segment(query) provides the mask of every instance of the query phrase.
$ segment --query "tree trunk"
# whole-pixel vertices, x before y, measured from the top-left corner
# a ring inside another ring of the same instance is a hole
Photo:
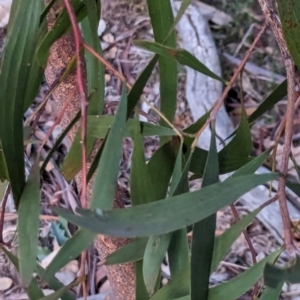
[[[74,54],[75,50],[74,38],[71,31],[52,45],[48,62],[45,72],[46,81],[50,87],[59,77],[66,68]],[[133,263],[120,265],[107,266],[107,271],[108,279],[111,285],[116,300],[131,300],[135,298],[135,268]],[[67,109],[61,121],[62,128],[65,128],[75,116],[80,109],[80,98],[76,81],[76,71],[74,70],[58,87],[53,94],[57,109],[61,109],[68,96],[72,96],[73,100]],[[98,251],[101,261],[109,254],[113,252],[117,249],[129,243],[130,239],[113,238],[99,235],[95,241],[95,245]],[[114,208],[124,208],[123,204],[123,191],[118,187],[116,187],[116,195],[114,201]],[[67,138],[72,142],[79,126],[78,122],[70,131]],[[88,200],[91,200],[92,188],[94,180],[92,179],[88,186]],[[81,173],[75,178],[79,192],[81,189]],[[49,30],[55,19],[52,14],[48,16]],[[93,161],[94,155],[88,161]],[[93,150],[95,154],[97,149]]]

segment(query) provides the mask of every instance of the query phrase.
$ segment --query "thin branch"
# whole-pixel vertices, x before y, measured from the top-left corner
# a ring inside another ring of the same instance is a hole
[[[76,64],[76,71],[77,83],[79,90],[81,106],[81,133],[82,155],[82,181],[81,200],[81,204],[83,208],[87,208],[87,184],[86,180],[87,168],[87,160],[86,143],[87,113],[87,109],[88,103],[85,90],[84,78],[83,74],[82,69],[83,64],[81,58],[81,50],[82,38],[79,27],[77,23],[76,16],[73,8],[71,4],[70,0],[64,0],[64,4],[68,13],[71,22],[72,28],[74,35],[75,44]]]
[[[197,132],[196,137],[192,145],[192,148],[195,148],[198,140],[200,136],[210,122],[215,120],[218,112],[221,107],[223,104],[223,102],[227,96],[228,93],[241,72],[254,49],[256,45],[265,31],[267,27],[267,26],[266,22],[256,37],[251,46],[246,53],[244,58],[236,70],[230,81],[227,85],[222,95],[221,96],[216,102],[213,107],[209,117],[204,124],[201,129]]]
[[[125,77],[119,72],[112,67],[107,61],[92,48],[86,44],[83,44],[84,48],[88,51],[96,58],[109,70],[113,73],[113,75],[120,79],[121,81],[126,82],[126,86],[130,89],[132,89],[132,86],[127,82]],[[179,137],[182,141],[183,140],[183,136],[181,133],[159,110],[148,101],[145,97],[141,96],[142,100],[143,101],[160,117],[170,126]]]
[[[294,245],[290,218],[287,203],[285,190],[286,186],[286,177],[288,169],[289,156],[291,151],[294,113],[296,92],[295,91],[295,79],[296,75],[295,71],[295,67],[290,56],[286,43],[283,36],[283,32],[278,18],[273,9],[270,0],[258,0],[267,22],[271,28],[280,50],[285,66],[287,75],[288,89],[287,88],[288,96],[286,119],[281,121],[285,123],[285,140],[283,150],[283,154],[280,169],[281,176],[278,181],[278,197],[281,213],[283,225],[284,240],[286,249],[294,256],[297,251],[296,245]],[[280,126],[283,128],[284,125]]]

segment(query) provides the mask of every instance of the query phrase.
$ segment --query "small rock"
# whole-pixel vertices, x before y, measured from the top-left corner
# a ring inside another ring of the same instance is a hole
[[[14,281],[10,278],[6,277],[2,277],[1,279],[0,277],[0,291],[4,291],[8,289],[12,286],[13,282]]]
[[[103,36],[103,41],[109,43],[114,43],[115,41],[114,36],[110,33],[108,33]]]
[[[97,32],[99,37],[102,35],[106,28],[106,24],[104,20],[102,19],[100,19],[98,26]]]
[[[105,54],[107,55],[105,55],[107,59],[114,59],[116,56],[117,51],[117,47],[113,47]]]

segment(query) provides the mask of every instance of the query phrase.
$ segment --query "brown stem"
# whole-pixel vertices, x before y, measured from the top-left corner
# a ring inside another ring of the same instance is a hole
[[[294,113],[295,101],[295,76],[296,78],[295,67],[288,51],[286,43],[284,39],[282,29],[278,18],[272,8],[270,0],[258,0],[266,20],[270,26],[280,49],[281,55],[284,60],[287,75],[288,87],[288,99],[285,123],[285,139],[281,164],[280,169],[281,176],[278,182],[278,199],[282,217],[284,240],[286,248],[293,256],[297,250],[293,242],[293,238],[290,218],[287,205],[287,201],[285,191],[289,157],[291,150],[292,137]]]
[[[82,181],[81,200],[81,204],[83,208],[87,208],[87,184],[86,180],[87,170],[87,159],[86,142],[87,120],[87,109],[88,103],[85,90],[84,78],[83,74],[82,69],[83,64],[81,60],[81,50],[82,38],[79,27],[77,23],[76,16],[73,8],[69,0],[64,0],[64,4],[66,8],[71,22],[72,28],[74,35],[75,46],[76,62],[76,68],[77,82],[81,103],[81,133],[82,155]]]
[[[193,143],[193,147],[195,147],[198,139],[204,130],[208,125],[212,121],[216,119],[217,114],[223,103],[226,97],[232,86],[238,77],[240,73],[243,69],[245,65],[251,54],[255,48],[256,45],[265,31],[267,27],[267,24],[264,24],[260,31],[245,55],[245,56],[239,65],[231,79],[229,83],[227,84],[225,89],[221,96],[216,102],[214,105],[209,118],[207,119],[205,123],[200,130],[199,130]]]

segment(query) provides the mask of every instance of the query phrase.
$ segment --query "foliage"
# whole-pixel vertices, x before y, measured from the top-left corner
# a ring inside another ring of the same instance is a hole
[[[298,282],[299,259],[291,269],[280,270],[272,265],[281,251],[277,250],[238,276],[218,286],[210,287],[209,280],[211,274],[225,256],[234,242],[262,208],[258,208],[229,228],[220,237],[215,237],[216,214],[219,209],[232,204],[241,196],[256,186],[278,178],[277,174],[254,175],[255,171],[265,162],[270,150],[257,157],[250,157],[252,146],[249,126],[286,95],[286,80],[275,89],[248,119],[244,113],[241,121],[230,142],[217,153],[215,128],[212,121],[211,148],[207,150],[195,147],[193,142],[209,117],[209,112],[179,134],[172,124],[176,105],[177,77],[177,63],[187,66],[203,74],[226,84],[224,80],[210,70],[190,53],[183,49],[176,49],[176,38],[174,28],[190,1],[183,1],[178,15],[174,20],[170,0],[147,1],[151,21],[153,26],[155,41],[135,41],[136,45],[153,52],[155,56],[141,74],[132,88],[128,90],[124,81],[118,111],[115,117],[103,115],[104,95],[104,67],[89,51],[84,50],[87,61],[87,81],[90,104],[87,120],[87,153],[91,152],[96,138],[103,139],[103,144],[91,169],[96,175],[89,209],[78,209],[76,213],[60,208],[52,208],[55,212],[80,228],[68,241],[64,235],[62,248],[45,271],[37,263],[39,223],[38,219],[40,195],[39,190],[40,174],[44,169],[45,163],[41,166],[38,156],[28,178],[25,178],[23,145],[25,141],[22,122],[24,111],[33,101],[47,61],[51,45],[65,33],[71,30],[68,12],[64,9],[59,15],[54,26],[48,33],[45,29],[45,15],[54,1],[44,8],[43,1],[34,0],[22,1],[14,0],[8,30],[9,37],[1,66],[0,85],[0,181],[9,181],[18,214],[19,253],[17,257],[1,246],[20,273],[21,279],[30,299],[75,299],[68,291],[74,284],[63,287],[53,275],[86,249],[98,233],[119,237],[133,238],[131,244],[119,249],[107,257],[104,263],[108,265],[133,262],[137,265],[136,280],[140,285],[136,288],[137,299],[211,299],[236,299],[251,288],[264,274],[266,284],[270,286],[262,294],[261,299],[270,299],[279,293],[283,281]],[[160,75],[161,111],[168,119],[157,125],[141,122],[131,116],[152,71],[158,61]],[[121,153],[123,137],[132,137],[134,144],[130,186],[132,207],[122,210],[112,209]],[[73,0],[72,2],[78,22],[82,22],[83,35],[88,44],[93,47],[98,54],[102,54],[96,31],[99,9],[99,1]],[[292,12],[300,9],[298,1],[278,1],[279,10],[287,43],[295,63],[299,65],[299,52],[297,38],[300,30],[298,20]],[[79,158],[82,152],[80,130],[77,135],[61,169],[67,180],[72,180],[82,167]],[[154,135],[160,137],[160,145],[147,164],[144,156],[143,137]],[[157,286],[161,264],[168,252],[172,280],[164,287]],[[53,295],[43,298],[35,273],[56,291]],[[204,178],[201,190],[193,192],[189,190],[190,171],[194,178]],[[193,238],[190,246],[186,234],[187,226],[192,226]],[[219,175],[235,171],[232,176],[223,182],[219,182]],[[296,183],[287,183],[299,194],[300,185]],[[291,20],[294,25],[292,31],[288,30]],[[67,135],[70,125],[61,136]],[[61,138],[53,147],[58,148]],[[92,174],[88,173],[88,181]]]

